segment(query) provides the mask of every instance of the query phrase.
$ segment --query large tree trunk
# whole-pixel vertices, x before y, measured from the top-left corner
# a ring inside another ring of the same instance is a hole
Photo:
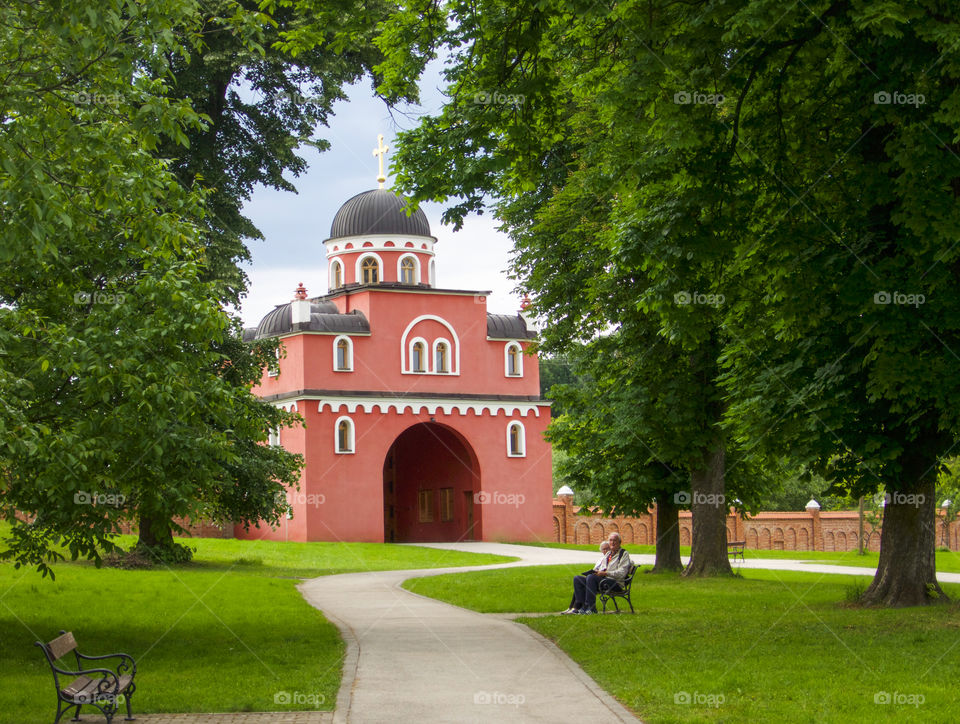
[[[862,604],[896,607],[924,605],[948,600],[936,580],[935,548],[935,479],[918,482],[906,489],[889,492],[883,516],[879,562],[875,577],[861,599]],[[911,472],[918,472],[913,464]],[[932,463],[928,469],[936,470]]]
[[[655,564],[651,572],[678,572],[682,570],[682,563],[680,555],[679,519],[679,509],[674,500],[674,495],[665,493],[656,498],[656,552]]]
[[[170,521],[161,516],[152,515],[141,509],[138,512],[138,522],[139,532],[137,548],[146,549],[154,551],[165,550],[173,550],[174,546],[173,532]]]
[[[690,577],[699,576],[732,575],[726,547],[727,539],[726,519],[728,510],[725,497],[725,452],[722,442],[717,441],[713,447],[705,452],[703,466],[691,474],[692,543],[690,560],[682,575]]]

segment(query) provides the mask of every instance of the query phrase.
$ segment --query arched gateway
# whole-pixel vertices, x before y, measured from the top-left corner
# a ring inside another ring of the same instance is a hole
[[[481,505],[477,505],[475,497],[480,490],[480,471],[476,455],[467,441],[451,427],[435,423],[420,423],[410,427],[398,436],[387,453],[383,468],[384,538],[385,542],[415,542],[472,540],[481,538]]]

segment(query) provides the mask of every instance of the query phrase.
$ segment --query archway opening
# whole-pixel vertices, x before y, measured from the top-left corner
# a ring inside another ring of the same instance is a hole
[[[481,538],[481,506],[476,503],[474,496],[480,489],[480,473],[477,458],[469,443],[452,428],[433,422],[414,425],[401,433],[388,450],[383,466],[384,540],[388,542],[427,542],[477,540]]]

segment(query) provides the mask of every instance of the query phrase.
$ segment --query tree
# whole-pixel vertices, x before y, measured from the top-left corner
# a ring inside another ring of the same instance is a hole
[[[669,68],[685,66],[711,52],[720,57],[726,49],[720,26],[704,24],[693,46],[686,7],[655,4],[655,13],[633,2],[601,7],[567,2],[508,4],[488,2],[479,4],[449,3],[450,29],[437,33],[436,9],[413,3],[404,28],[384,35],[392,62],[382,71],[386,81],[417,68],[407,49],[444,44],[451,50],[449,101],[439,117],[426,119],[417,130],[401,135],[396,161],[399,186],[419,198],[457,199],[444,216],[457,225],[466,213],[482,210],[487,191],[499,198],[496,212],[518,247],[513,267],[524,287],[535,293],[534,309],[546,319],[543,349],[560,350],[614,328],[622,356],[639,360],[655,345],[658,356],[630,378],[669,410],[656,425],[670,440],[651,438],[652,425],[636,435],[662,465],[689,479],[688,498],[695,516],[690,576],[730,572],[726,551],[726,469],[744,470],[741,452],[733,449],[724,427],[724,394],[718,383],[725,340],[723,303],[736,292],[728,274],[739,227],[727,189],[732,161],[722,141],[728,130],[717,104],[691,109],[676,105],[646,119],[643,109],[663,97],[665,86],[698,90],[687,78],[682,86]],[[607,383],[624,382],[600,365],[590,371]],[[624,472],[616,455],[600,461]],[[600,497],[621,500],[612,486]],[[674,134],[683,114],[684,130]],[[668,51],[669,63],[657,55]]]
[[[298,153],[303,145],[325,150],[330,143],[312,137],[318,125],[326,125],[336,101],[345,98],[344,88],[370,71],[381,56],[373,42],[378,24],[394,9],[388,2],[359,3],[354,0],[318,3],[313,0],[280,0],[268,3],[247,2],[206,4],[197,9],[200,49],[190,54],[167,53],[162,73],[169,80],[168,96],[188,103],[205,119],[184,129],[185,139],[164,138],[154,151],[187,188],[199,181],[207,188],[208,214],[203,218],[206,266],[203,277],[216,281],[222,306],[238,307],[247,289],[247,279],[240,265],[251,260],[247,244],[263,236],[241,209],[257,185],[294,192],[296,187],[284,174],[300,175],[307,163]],[[277,345],[259,342],[259,354],[240,343],[242,329],[232,324],[230,334],[220,342],[211,339],[211,351],[228,356],[232,364],[220,368],[233,374],[232,384],[250,387],[257,375],[236,377],[237,368],[255,373]],[[155,547],[155,528],[168,546],[172,545],[169,516],[162,506],[140,508],[140,543]],[[283,454],[245,444],[242,464],[234,465],[234,473],[245,478],[250,491],[260,486],[248,471],[259,470],[258,458]],[[264,416],[264,426],[275,426]]]
[[[943,2],[823,2],[787,8],[774,0],[622,3],[600,6],[558,0],[527,5],[450,3],[450,29],[439,38],[455,49],[449,72],[450,100],[443,114],[400,139],[400,182],[423,197],[459,196],[447,216],[454,221],[481,206],[486,189],[509,201],[498,207],[520,248],[559,217],[566,233],[580,233],[580,248],[559,245],[551,273],[570,277],[554,285],[557,294],[589,299],[604,322],[607,297],[590,293],[623,264],[622,285],[635,278],[635,307],[653,316],[661,335],[687,352],[718,388],[717,443],[706,446],[696,479],[709,487],[730,443],[764,457],[789,455],[856,497],[883,485],[892,497],[885,513],[879,570],[863,601],[888,605],[911,605],[942,599],[934,569],[933,494],[938,460],[957,438],[957,256],[958,184],[957,13]],[[427,45],[438,24],[427,11],[424,23],[388,37],[416,48]],[[670,303],[674,293],[725,296],[715,315]],[[600,228],[607,235],[605,263],[579,268]],[[553,329],[577,330],[584,316],[559,314]],[[579,202],[579,217],[561,213]],[[540,311],[552,303],[537,292]]]
[[[289,507],[277,495],[298,478],[299,458],[263,445],[269,428],[293,423],[295,417],[251,397],[249,389],[268,353],[233,347],[239,330],[221,306],[224,281],[211,267],[205,235],[208,195],[198,184],[182,185],[155,151],[164,139],[185,144],[188,130],[204,123],[188,104],[167,95],[169,60],[200,51],[198,4],[184,0],[161,0],[144,5],[125,1],[94,7],[84,2],[18,4],[0,9],[4,85],[0,92],[0,194],[4,243],[0,248],[0,441],[0,513],[13,524],[6,557],[50,573],[49,562],[67,553],[99,560],[122,523],[141,513],[156,521],[221,513],[247,524],[261,518],[276,522]],[[148,531],[154,542],[171,546],[172,524]],[[222,28],[239,33],[250,18],[238,12]]]

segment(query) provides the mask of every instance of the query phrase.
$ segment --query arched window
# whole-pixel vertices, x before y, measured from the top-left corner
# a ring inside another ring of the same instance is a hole
[[[348,417],[339,417],[335,426],[335,451],[339,454],[350,454],[354,453],[354,447],[355,435],[353,421]]]
[[[374,284],[379,282],[380,276],[379,264],[375,257],[366,257],[361,264],[361,276],[363,284]]]
[[[505,347],[505,376],[514,377],[523,377],[523,355],[521,346],[516,342],[509,342]]]
[[[339,336],[335,339],[334,346],[334,371],[353,371],[353,359],[352,340],[346,336]]]
[[[435,348],[435,367],[434,371],[437,373],[449,373],[449,345],[445,342],[441,341],[436,343]]]
[[[343,268],[341,262],[338,260],[333,260],[331,268],[331,280],[330,285],[331,289],[336,289],[343,286]]]
[[[435,260],[431,259],[429,269],[429,282],[430,286],[435,287],[436,285],[436,271]]]
[[[281,446],[280,430],[280,426],[270,429],[268,435],[268,444],[271,446]]]
[[[507,429],[507,454],[511,457],[525,457],[525,431],[522,422],[515,421],[508,424]]]
[[[412,285],[417,283],[416,273],[417,267],[415,257],[407,256],[400,261],[399,279],[401,283]]]
[[[412,366],[412,371],[417,372],[425,372],[425,356],[426,352],[425,345],[422,341],[415,341],[412,346],[411,356]]]

